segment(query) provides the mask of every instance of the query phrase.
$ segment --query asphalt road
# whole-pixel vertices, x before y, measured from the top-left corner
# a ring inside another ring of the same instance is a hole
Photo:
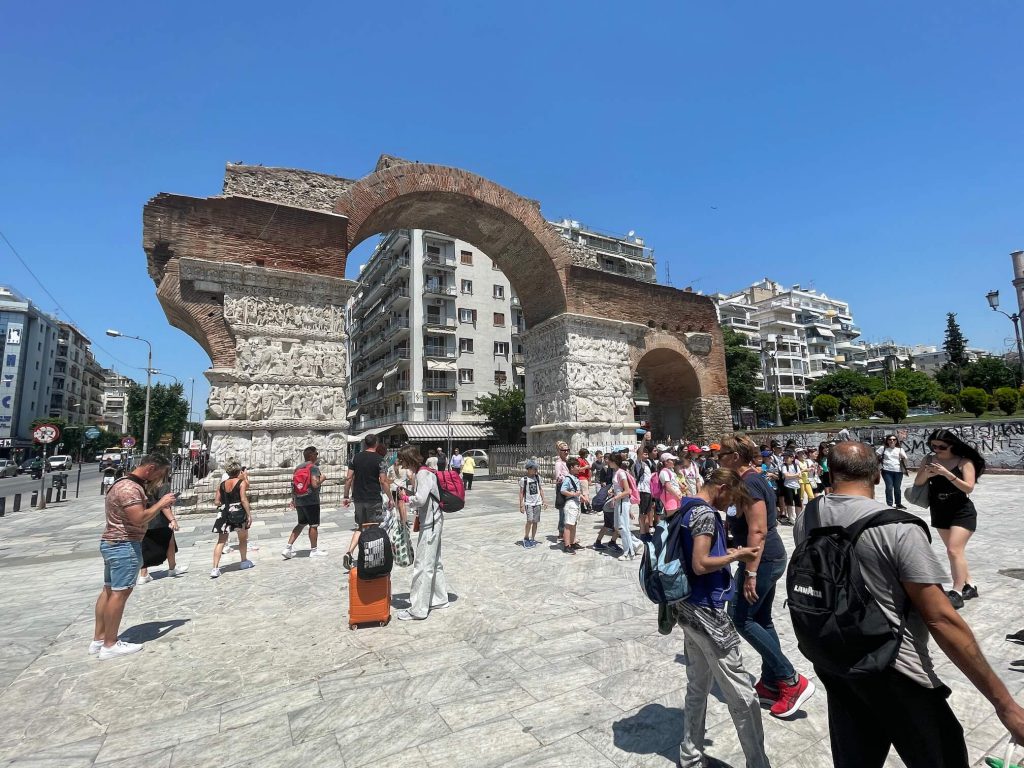
[[[74,496],[79,477],[79,469],[81,469],[81,483],[80,494],[92,494],[98,492],[100,484],[98,463],[86,463],[75,466],[67,472],[68,478],[68,497]],[[13,504],[13,496],[19,493],[23,495],[23,504],[27,504],[33,490],[38,490],[41,482],[37,479],[33,480],[30,474],[26,473],[15,477],[0,479],[0,496],[8,497],[8,505]],[[45,487],[49,487],[54,473],[45,473]]]

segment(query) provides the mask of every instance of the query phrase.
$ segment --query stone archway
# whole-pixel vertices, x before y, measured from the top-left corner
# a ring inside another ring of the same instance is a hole
[[[539,204],[465,170],[382,157],[373,173],[357,180],[292,169],[227,165],[222,195],[205,199],[160,193],[144,209],[144,242],[150,273],[170,322],[195,338],[211,356],[211,418],[204,425],[213,434],[214,462],[233,454],[268,472],[285,472],[303,444],[316,444],[329,463],[341,463],[349,424],[345,418],[348,390],[343,309],[355,285],[343,278],[348,252],[372,234],[398,228],[432,228],[471,242],[489,255],[516,287],[529,328],[525,335],[528,437],[539,453],[545,453],[554,439],[567,439],[575,445],[632,441],[635,433],[631,396],[632,374],[649,350],[673,349],[688,362],[699,382],[691,397],[669,394],[670,408],[680,401],[694,440],[719,436],[729,422],[720,329],[712,302],[705,297],[599,271],[596,253],[564,238],[542,217]],[[655,372],[668,360],[654,351],[641,366]]]

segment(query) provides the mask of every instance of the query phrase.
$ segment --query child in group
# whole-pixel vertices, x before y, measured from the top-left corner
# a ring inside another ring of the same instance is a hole
[[[576,555],[576,550],[582,548],[576,541],[576,530],[581,508],[581,501],[583,497],[582,486],[578,476],[583,470],[577,457],[570,457],[566,463],[570,474],[563,479],[559,491],[565,499],[564,514],[563,551]]]
[[[535,547],[537,543],[535,537],[544,501],[541,480],[538,473],[538,464],[530,459],[525,465],[526,475],[520,479],[520,512],[525,515],[525,527],[522,543],[523,549]]]

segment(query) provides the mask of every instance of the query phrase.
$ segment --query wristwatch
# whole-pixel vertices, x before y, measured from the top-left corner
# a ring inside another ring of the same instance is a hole
[[[747,570],[745,574],[746,578],[756,578],[757,573],[755,569],[755,571],[751,571]]]

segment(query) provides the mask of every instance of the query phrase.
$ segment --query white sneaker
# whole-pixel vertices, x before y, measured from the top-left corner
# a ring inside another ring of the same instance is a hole
[[[152,575],[147,574],[146,576],[139,576],[138,581],[139,584],[143,584],[150,583],[153,579]]]
[[[232,546],[228,543],[223,550],[223,554],[228,554],[232,552]]]
[[[317,557],[318,558],[322,557],[326,557],[328,553],[324,549],[315,548],[310,550],[309,558]]]
[[[139,652],[144,648],[141,644],[131,643],[118,640],[112,647],[103,647],[99,650],[98,655],[99,660],[106,660]]]
[[[214,579],[217,578],[221,575],[221,571],[220,568],[213,568],[210,573],[210,578]]]
[[[623,561],[632,560],[634,556],[632,554],[628,553],[624,553],[617,558],[619,561]]]
[[[281,554],[284,559],[290,559],[294,557],[294,552],[291,547],[287,547],[282,550]]]
[[[188,571],[188,565],[179,565],[175,568],[168,569],[167,574],[170,577],[174,577],[182,575]]]
[[[89,654],[94,655],[98,653],[103,647],[103,641],[93,640],[89,646]]]

